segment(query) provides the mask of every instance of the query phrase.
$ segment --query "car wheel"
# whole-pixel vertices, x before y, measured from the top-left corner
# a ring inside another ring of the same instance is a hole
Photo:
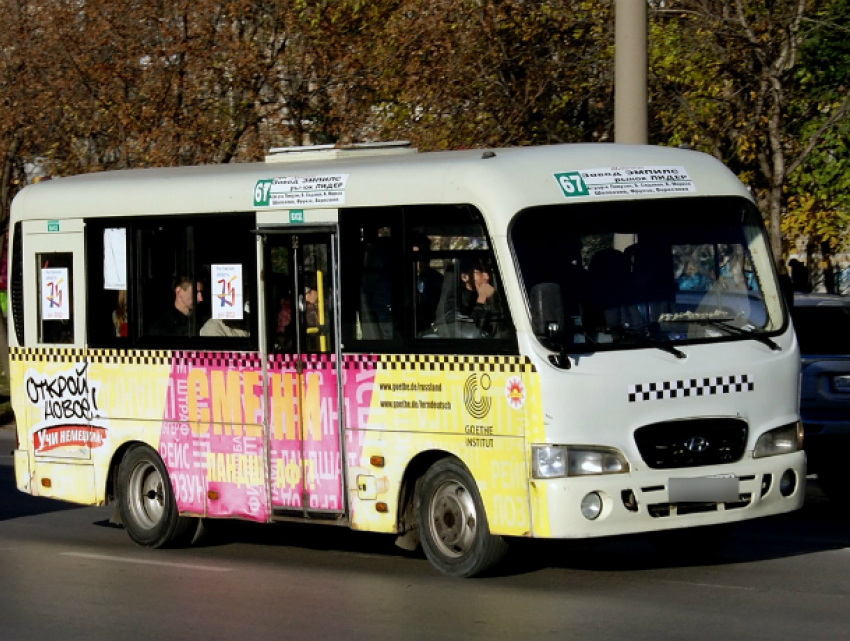
[[[427,558],[440,571],[450,576],[469,577],[483,572],[498,562],[507,550],[507,544],[501,537],[490,534],[489,527],[477,487],[469,472],[461,462],[454,458],[445,458],[434,464],[425,474],[418,495],[418,524],[422,546]]]
[[[190,542],[197,526],[197,519],[179,516],[175,499],[167,471],[159,455],[152,449],[146,446],[137,446],[128,451],[121,463],[118,476],[119,504],[123,525],[133,541],[142,546],[155,548],[184,545]]]

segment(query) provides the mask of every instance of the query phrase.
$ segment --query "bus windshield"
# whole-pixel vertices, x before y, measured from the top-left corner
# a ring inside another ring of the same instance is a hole
[[[764,335],[776,331],[785,324],[762,224],[757,209],[744,199],[725,197],[626,201],[538,207],[517,214],[509,234],[531,311],[532,325],[539,339],[549,348],[577,352],[639,347],[668,346],[672,343],[753,338],[771,343]]]

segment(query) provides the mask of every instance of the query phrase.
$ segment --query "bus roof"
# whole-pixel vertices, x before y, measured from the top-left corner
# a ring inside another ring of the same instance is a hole
[[[331,154],[324,160],[318,152],[308,153],[302,162],[296,156],[284,162],[261,162],[185,167],[107,171],[61,178],[26,187],[13,201],[12,220],[206,213],[229,213],[275,209],[254,205],[254,192],[258,181],[286,177],[306,178],[347,174],[342,199],[330,208],[427,204],[472,204],[486,215],[493,235],[504,235],[511,218],[520,210],[532,206],[601,200],[599,196],[568,196],[559,183],[557,174],[612,168],[684,168],[694,187],[689,193],[643,194],[636,193],[606,197],[620,200],[681,196],[734,195],[750,198],[746,188],[715,158],[698,152],[666,147],[592,143],[423,153],[373,154],[368,149],[342,156]],[[303,209],[328,209],[328,204],[300,205]],[[289,211],[292,204],[276,208]]]

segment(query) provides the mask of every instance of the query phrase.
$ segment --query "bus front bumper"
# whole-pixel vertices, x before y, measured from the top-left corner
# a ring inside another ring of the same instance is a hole
[[[801,507],[805,498],[806,466],[805,452],[756,459],[747,458],[732,465],[682,469],[634,471],[630,473],[540,480],[533,480],[531,486],[532,509],[534,514],[533,536],[541,538],[586,538],[628,534],[728,523],[793,511]],[[738,500],[671,502],[670,479],[697,479],[701,477],[737,478]],[[589,505],[599,510],[588,510]]]

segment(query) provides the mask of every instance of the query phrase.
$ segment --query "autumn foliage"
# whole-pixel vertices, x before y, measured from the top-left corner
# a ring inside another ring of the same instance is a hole
[[[613,140],[614,2],[597,0],[144,0],[0,0],[4,23],[0,39],[0,214],[5,222],[11,197],[36,172],[61,175],[110,169],[255,160],[273,146],[408,139],[423,150]],[[650,3],[650,130],[652,144],[686,144],[718,156],[751,185],[781,247],[782,231],[821,230],[840,245],[848,202],[827,184],[847,183],[846,121],[850,56],[846,55],[846,0],[670,0]]]

